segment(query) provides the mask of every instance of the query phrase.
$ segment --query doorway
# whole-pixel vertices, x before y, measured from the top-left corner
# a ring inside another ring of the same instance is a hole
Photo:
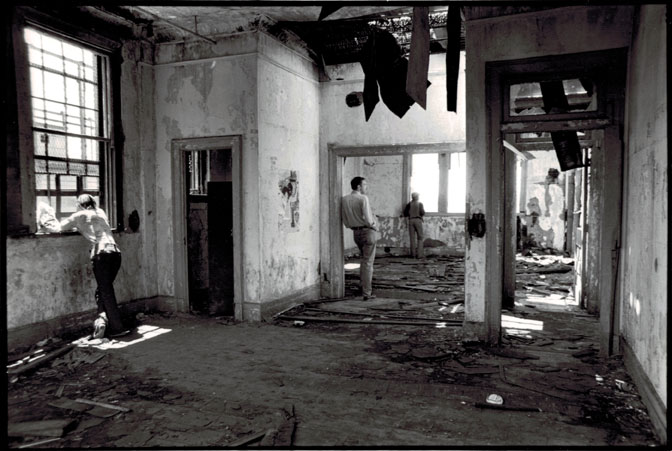
[[[175,290],[178,310],[214,316],[233,316],[242,320],[240,270],[242,258],[241,240],[242,226],[240,192],[240,139],[236,137],[215,137],[178,140],[173,141],[174,186],[175,262]]]
[[[565,226],[564,232],[558,229],[553,237],[558,239],[566,252],[577,254],[580,260],[577,266],[574,292],[590,313],[600,314],[600,351],[604,354],[617,352],[618,318],[617,281],[620,244],[623,148],[620,132],[622,126],[625,55],[619,50],[566,56],[535,58],[521,61],[488,63],[488,99],[493,103],[491,119],[492,171],[500,176],[492,178],[490,189],[493,207],[488,220],[503,226],[495,228],[499,231],[488,238],[488,249],[502,249],[501,258],[489,259],[488,273],[496,280],[487,289],[491,299],[502,299],[502,305],[491,305],[487,317],[489,337],[500,337],[501,326],[499,311],[515,288],[516,209],[514,205],[517,168],[513,156],[529,150],[526,144],[510,145],[515,136],[548,136],[551,146],[557,157],[560,173],[575,171],[573,189],[582,188],[581,210],[563,211]],[[580,141],[588,134],[592,135],[590,146]],[[571,232],[567,227],[570,214],[573,223]],[[573,249],[566,249],[569,241]]]

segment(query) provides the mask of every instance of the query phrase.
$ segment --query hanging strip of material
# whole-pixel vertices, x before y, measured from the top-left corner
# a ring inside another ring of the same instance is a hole
[[[429,64],[430,39],[429,22],[429,7],[413,7],[413,29],[411,39],[409,59],[406,81],[406,93],[425,110],[426,108],[427,79]]]
[[[446,70],[447,106],[447,110],[453,112],[457,112],[457,99],[460,57],[461,14],[459,5],[451,4],[448,9],[447,28]]]

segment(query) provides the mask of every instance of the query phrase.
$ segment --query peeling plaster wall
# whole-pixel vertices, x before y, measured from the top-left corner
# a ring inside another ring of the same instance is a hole
[[[160,251],[157,256],[159,294],[174,296],[173,227],[173,184],[171,144],[174,139],[237,135],[242,135],[242,184],[244,237],[254,237],[243,241],[243,297],[258,299],[261,280],[258,236],[260,225],[258,202],[257,123],[257,35],[246,33],[221,39],[215,46],[199,42],[166,44],[158,47],[155,66],[156,88],[156,195],[157,247]]]
[[[466,22],[467,77],[467,91],[469,98],[466,121],[468,162],[467,175],[467,211],[487,213],[489,203],[499,199],[488,199],[489,149],[488,107],[486,97],[485,63],[489,61],[499,61],[627,47],[630,43],[633,6],[576,6],[540,12],[527,13]],[[466,245],[465,268],[465,319],[471,322],[483,322],[486,316],[487,258],[500,258],[495,252],[488,252],[484,238],[469,240]],[[488,230],[503,225],[487,224]]]
[[[633,351],[665,406],[667,406],[667,319],[668,243],[668,164],[667,98],[669,94],[666,89],[667,84],[665,5],[641,6],[634,34],[626,99],[626,187],[622,253],[620,258],[622,279],[621,294],[621,333]]]
[[[258,75],[259,172],[256,178],[260,195],[258,213],[260,222],[261,286],[258,301],[263,304],[318,285],[320,277],[319,263],[319,92],[317,69],[311,61],[284,46],[269,36],[261,33],[259,46]],[[296,171],[298,186],[298,220],[293,228],[289,220],[281,221],[286,207],[278,184],[291,171]]]
[[[134,233],[129,230],[115,233],[115,238],[122,251],[122,265],[114,285],[117,299],[120,304],[157,295],[156,238],[154,219],[155,201],[153,187],[155,161],[153,127],[153,75],[150,64],[153,53],[147,45],[135,42],[125,42],[122,47],[121,88],[121,113],[124,138],[123,169],[123,185],[124,223],[128,224],[128,215],[136,209],[140,217],[140,229]],[[96,306],[94,295],[96,284],[89,259],[89,244],[79,233],[58,235],[36,235],[6,239],[7,251],[7,326],[10,333],[12,329],[73,314],[95,310]]]
[[[555,152],[549,151],[530,152],[536,158],[527,162],[528,167],[526,185],[526,191],[527,195],[525,209],[526,214],[521,217],[522,223],[527,226],[528,237],[532,233],[535,244],[543,248],[550,248],[560,251],[564,251],[565,239],[565,222],[564,217],[565,205],[565,173],[561,173],[555,183],[548,183],[546,179],[550,168],[559,169],[559,165]]]

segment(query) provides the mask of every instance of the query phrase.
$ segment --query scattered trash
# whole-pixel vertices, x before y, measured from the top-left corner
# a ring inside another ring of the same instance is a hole
[[[8,423],[8,427],[7,431],[9,437],[24,437],[28,436],[57,437],[61,437],[74,428],[77,424],[77,420],[71,419],[57,419],[53,420],[33,421],[13,423]]]
[[[60,438],[52,438],[50,439],[40,440],[40,441],[24,444],[18,447],[19,448],[26,448],[44,445],[45,444],[60,440]]]
[[[501,405],[503,404],[503,398],[499,395],[495,394],[491,394],[487,396],[486,401],[486,402],[490,404]]]
[[[630,384],[624,381],[619,379],[615,379],[615,383],[618,389],[625,392],[632,392],[634,387]]]
[[[595,374],[596,383],[601,384],[604,382],[604,378],[598,374]]]
[[[295,320],[293,323],[294,326],[299,327],[300,327],[305,325],[305,321]]]
[[[93,401],[80,398],[79,398],[75,400],[75,402],[97,406],[109,409],[116,410],[123,412],[129,412],[131,409],[125,407],[113,405],[111,404]]]
[[[502,410],[517,411],[542,412],[540,408],[535,407],[517,406],[509,406],[484,403],[477,402],[473,405],[480,408],[486,408]]]

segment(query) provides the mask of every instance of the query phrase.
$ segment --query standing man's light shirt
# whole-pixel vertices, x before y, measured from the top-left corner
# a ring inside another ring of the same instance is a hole
[[[344,225],[349,228],[360,227],[368,227],[375,230],[377,225],[375,218],[372,214],[367,196],[366,196],[355,190],[342,198],[342,216]]]

